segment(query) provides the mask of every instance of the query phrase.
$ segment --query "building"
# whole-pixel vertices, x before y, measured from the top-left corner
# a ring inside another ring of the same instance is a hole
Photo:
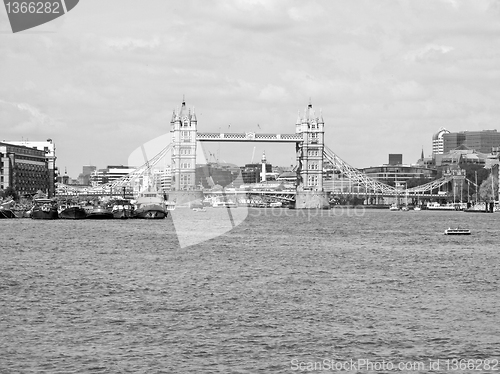
[[[452,150],[456,149],[462,145],[464,145],[466,141],[466,136],[464,132],[454,132],[456,133],[451,133],[443,134],[443,152],[440,154],[444,154],[449,152]]]
[[[243,184],[249,184],[258,183],[261,181],[262,167],[262,163],[257,163],[259,164],[253,163],[255,164],[245,164],[245,166],[241,168],[241,173]],[[266,175],[273,175],[273,169],[272,164],[265,162]]]
[[[0,142],[0,189],[4,190],[10,187],[14,188],[20,196],[36,194],[40,190],[49,195],[50,190],[50,186],[55,185],[54,178],[49,167],[49,163],[46,151],[31,147],[20,145]],[[54,195],[54,190],[50,196]]]
[[[211,188],[217,185],[224,187],[228,186],[232,183],[242,183],[241,178],[238,181],[238,177],[240,174],[240,168],[232,164],[224,163],[209,163],[205,164],[196,164],[195,179],[196,186],[203,188]]]
[[[126,176],[137,168],[130,166],[118,165],[120,166],[108,166],[104,169],[99,169],[92,172],[90,176],[90,183],[93,187],[98,186],[104,184],[111,183],[117,180]]]
[[[97,168],[96,167],[96,166],[85,165],[82,169],[82,173],[78,176],[78,184],[83,185],[89,185],[91,184],[90,179],[91,174],[95,172]]]
[[[169,166],[164,169],[155,169],[152,171],[155,185],[158,190],[163,191],[169,191],[171,190],[172,180],[172,171],[170,167]]]
[[[56,165],[56,149],[55,144],[52,139],[48,139],[45,141],[6,141],[6,143],[16,145],[24,146],[29,148],[33,148],[44,152],[47,161],[48,169],[48,189],[47,193],[49,197],[54,197],[56,188],[55,185],[58,174],[58,171]]]
[[[446,128],[441,127],[437,133],[433,134],[432,141],[432,154],[434,159],[434,155],[441,154],[445,153],[444,152],[444,141],[443,136],[450,133],[451,132],[445,129]]]
[[[455,149],[454,149],[441,155],[437,155],[435,161],[437,167],[452,165],[459,165],[470,164],[485,165],[487,159],[495,158],[495,156],[490,153],[489,154],[478,152],[465,146],[466,145],[462,145]]]
[[[424,166],[416,165],[402,165],[384,165],[366,168],[361,170],[363,172],[368,176],[383,183],[394,185],[398,182],[403,182],[414,178],[419,179],[424,178],[429,180],[429,181],[435,178],[437,174],[437,170],[433,168],[428,168]]]
[[[469,131],[451,132],[443,128],[441,128],[437,133],[433,135],[433,159],[438,155],[447,153],[462,146],[480,153],[488,154],[492,152],[492,148],[500,146],[500,134],[495,130]]]
[[[403,155],[401,154],[389,154],[389,165],[401,165],[403,162]]]

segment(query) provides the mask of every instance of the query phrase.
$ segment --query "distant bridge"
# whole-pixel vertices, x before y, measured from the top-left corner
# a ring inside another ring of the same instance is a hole
[[[154,167],[170,153],[173,192],[197,190],[196,181],[196,152],[198,142],[257,142],[294,143],[297,162],[295,191],[276,191],[246,190],[229,192],[205,191],[205,195],[216,196],[222,194],[248,195],[257,194],[264,196],[274,196],[276,200],[291,201],[297,199],[297,194],[307,190],[313,193],[323,193],[327,172],[326,167],[328,162],[333,168],[334,174],[349,182],[350,190],[334,191],[329,195],[344,196],[354,195],[360,197],[382,199],[388,197],[430,198],[443,197],[438,189],[458,179],[465,180],[463,175],[446,175],[439,179],[420,186],[402,190],[381,182],[366,175],[343,160],[324,144],[324,122],[321,114],[317,116],[310,103],[306,108],[303,116],[299,116],[295,125],[295,133],[265,133],[245,132],[233,133],[197,132],[197,119],[194,111],[188,110],[183,102],[181,108],[173,113],[170,125],[172,140],[161,152],[125,177],[110,183],[92,188],[80,192],[92,196],[103,194],[109,194],[123,190],[136,194],[152,185],[151,173]],[[66,186],[66,191],[61,190],[59,194],[74,194],[70,186]]]

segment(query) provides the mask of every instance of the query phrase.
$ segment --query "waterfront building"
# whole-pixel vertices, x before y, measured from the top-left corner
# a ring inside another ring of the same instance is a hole
[[[172,171],[169,165],[163,169],[157,169],[153,170],[153,174],[154,182],[156,186],[157,189],[161,191],[169,191],[171,190],[172,180]]]
[[[403,182],[414,178],[417,179],[428,179],[429,181],[435,178],[437,174],[437,170],[433,168],[428,168],[424,166],[416,165],[407,165],[402,164],[398,165],[383,165],[361,169],[366,175],[383,183],[394,185],[398,182]]]
[[[22,146],[43,151],[47,162],[48,172],[48,188],[47,193],[49,197],[53,197],[55,195],[56,187],[55,183],[58,175],[58,170],[56,166],[56,149],[55,144],[52,139],[48,139],[45,141],[30,141],[26,140],[18,141],[6,141],[5,143]]]
[[[208,163],[206,164],[200,164],[196,165],[195,176],[195,180],[196,186],[209,189],[217,185],[224,187],[228,186],[233,182],[238,183],[236,182],[242,183],[241,178],[238,181],[238,177],[240,173],[240,168],[232,164],[224,163]]]
[[[39,190],[53,197],[55,190],[55,184],[53,174],[53,169],[49,169],[49,163],[46,151],[31,147],[15,144],[0,142],[0,189],[4,190],[10,187],[14,188],[20,196],[29,195],[34,195]],[[53,184],[54,190],[49,189]]]
[[[295,184],[297,180],[297,175],[296,171],[283,171],[276,179],[277,181],[284,182],[290,184]]]
[[[241,174],[244,184],[248,184],[259,183],[261,180],[262,168],[262,164],[245,164],[245,166],[241,168]],[[272,164],[265,162],[266,175],[272,174]]]

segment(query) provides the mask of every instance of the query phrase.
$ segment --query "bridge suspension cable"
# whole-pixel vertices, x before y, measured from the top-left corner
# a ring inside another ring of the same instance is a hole
[[[448,177],[443,177],[425,184],[407,189],[407,192],[411,194],[412,193],[420,193],[431,192],[436,189],[437,189],[453,180],[453,176],[446,176]]]
[[[106,190],[111,190],[116,188],[125,187],[130,187],[135,180],[145,175],[150,175],[152,169],[159,161],[163,159],[170,150],[172,146],[170,144],[166,147],[150,160],[146,160],[144,164],[134,170],[130,173],[123,177],[111,182],[101,185],[95,188]]]
[[[365,174],[356,169],[345,162],[330,149],[326,146],[324,146],[324,156],[343,176],[347,177],[350,181],[355,183],[364,188],[366,192],[395,195],[399,192],[395,188],[369,177]]]

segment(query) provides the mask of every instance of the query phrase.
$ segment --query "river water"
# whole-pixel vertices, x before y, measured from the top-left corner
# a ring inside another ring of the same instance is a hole
[[[472,214],[460,212],[394,212],[375,210],[298,211],[275,209],[251,209],[248,216],[231,231],[191,246],[179,246],[174,220],[44,221],[18,219],[0,220],[0,373],[192,373],[395,372],[460,372],[457,360],[474,360],[467,372],[500,372],[500,336],[500,214]],[[445,236],[442,231],[449,226],[471,228],[472,236]],[[206,229],[210,231],[210,220],[205,220]]]

